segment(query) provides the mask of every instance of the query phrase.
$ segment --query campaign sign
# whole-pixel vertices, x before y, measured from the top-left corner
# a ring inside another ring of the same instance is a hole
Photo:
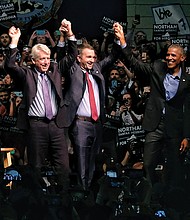
[[[13,3],[8,3],[4,4],[0,4],[0,19],[1,23],[3,21],[12,20],[17,18],[17,16],[14,5]]]
[[[17,117],[5,116],[0,116],[0,130],[3,131],[18,133],[22,133],[24,132],[20,130],[16,127]]]
[[[178,25],[178,35],[189,35],[190,33],[190,28],[188,22],[184,13],[182,9],[180,4],[176,3],[176,4],[163,5],[155,6],[152,7],[152,11],[155,23],[156,24],[174,24]]]
[[[186,47],[188,47],[190,42],[189,39],[183,38],[175,38],[177,39],[172,39],[171,42],[173,44],[178,44],[185,48]]]
[[[8,3],[11,1],[7,0],[1,0],[0,11],[0,21],[1,21],[0,25],[7,27],[10,27],[13,23],[17,26],[22,29],[26,29],[25,28],[26,25],[32,23],[32,28],[36,28],[50,20],[54,14],[56,14],[58,10],[62,3],[62,0],[47,1],[47,0],[28,1],[14,0],[14,3]]]
[[[102,19],[100,29],[104,31],[105,32],[113,33],[113,25],[116,21],[117,22],[119,21],[117,21],[106,16],[105,15]],[[120,23],[123,27],[124,31],[125,31],[127,27],[127,23],[126,22],[118,22]]]
[[[156,41],[164,41],[173,39],[177,39],[175,38],[177,37],[179,28],[178,29],[178,24],[153,24],[153,40]]]
[[[118,129],[118,145],[120,146],[124,146],[129,145],[127,144],[133,141],[143,141],[145,137],[145,131],[143,130],[141,125],[138,125],[134,126],[127,126],[119,128]]]

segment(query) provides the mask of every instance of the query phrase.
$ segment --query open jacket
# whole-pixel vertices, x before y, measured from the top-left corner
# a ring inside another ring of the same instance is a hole
[[[33,67],[31,68],[20,66],[16,64],[16,55],[18,51],[17,47],[13,49],[10,48],[10,53],[7,55],[5,63],[5,70],[9,72],[14,76],[12,77],[18,77],[23,86],[23,98],[19,108],[17,123],[18,128],[22,129],[26,129],[29,128],[28,113],[29,108],[34,99],[36,95],[37,89],[37,83],[38,77],[37,73]],[[66,117],[63,113],[62,109],[64,104],[63,99],[63,95],[61,81],[61,74],[58,68],[58,64],[54,62],[51,62],[49,70],[47,73],[51,82],[55,89],[58,106],[58,112],[55,120],[58,127],[63,127],[64,125],[63,120],[64,122],[63,118]],[[68,71],[69,69],[73,64],[76,58],[77,54],[77,50],[76,41],[68,41],[68,54],[60,61],[62,64],[64,71]]]
[[[147,102],[143,122],[143,128],[147,131],[154,131],[157,127],[160,121],[163,116],[163,109],[165,109],[165,115],[164,113],[165,123],[165,131],[167,136],[172,138],[179,137],[183,138],[186,137],[190,137],[190,75],[185,72],[182,67],[182,73],[180,79],[179,86],[176,94],[173,98],[166,102],[166,97],[165,90],[163,82],[165,77],[168,72],[167,65],[165,61],[161,60],[157,60],[151,64],[144,63],[138,60],[131,54],[130,50],[127,46],[123,51],[127,63],[133,67],[134,73],[138,75],[141,74],[145,77],[148,76],[150,77],[150,82],[151,90],[149,98]]]

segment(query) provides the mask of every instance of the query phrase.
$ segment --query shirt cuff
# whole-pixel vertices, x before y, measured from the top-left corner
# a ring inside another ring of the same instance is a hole
[[[59,47],[64,47],[65,46],[65,42],[61,42],[59,41],[57,45]]]
[[[123,49],[128,45],[126,43],[123,45],[122,46],[120,40],[116,39],[114,40],[117,45],[121,46],[122,50]]]
[[[122,50],[123,49],[127,46],[126,42],[124,45],[121,45]]]
[[[77,41],[77,40],[74,35],[71,36],[66,38],[69,40],[73,41]]]
[[[17,45],[15,44],[9,44],[9,47],[12,49],[17,48]]]

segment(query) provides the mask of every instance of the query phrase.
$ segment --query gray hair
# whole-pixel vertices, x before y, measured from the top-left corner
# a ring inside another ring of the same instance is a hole
[[[51,53],[50,49],[44,44],[37,44],[33,46],[31,51],[31,55],[32,59],[37,59],[39,56],[39,52],[42,51],[47,54],[50,55]]]

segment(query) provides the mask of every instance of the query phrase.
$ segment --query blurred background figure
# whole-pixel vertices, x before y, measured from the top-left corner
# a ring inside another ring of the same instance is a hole
[[[24,45],[22,49],[20,62],[19,63],[20,66],[24,66],[31,67],[32,63],[31,56],[31,47],[27,45]]]
[[[6,74],[3,80],[5,88],[10,89],[8,90],[13,91],[14,87],[14,81],[12,77],[9,73],[6,73]]]
[[[130,93],[131,92],[128,92],[124,94],[122,98],[122,102],[118,111],[116,111],[116,115],[121,117],[122,123],[124,125],[138,125],[142,123],[143,115],[144,114],[141,114],[139,115],[134,112],[132,103],[133,103],[132,97]]]
[[[10,44],[10,38],[8,34],[9,33],[2,33],[0,36],[0,48],[3,52],[4,55],[7,53],[9,44]]]
[[[5,88],[1,88],[0,91],[0,104],[4,106],[5,110],[4,108],[4,115],[7,114],[5,115],[9,114],[10,105],[9,98],[10,98],[8,90]]]

